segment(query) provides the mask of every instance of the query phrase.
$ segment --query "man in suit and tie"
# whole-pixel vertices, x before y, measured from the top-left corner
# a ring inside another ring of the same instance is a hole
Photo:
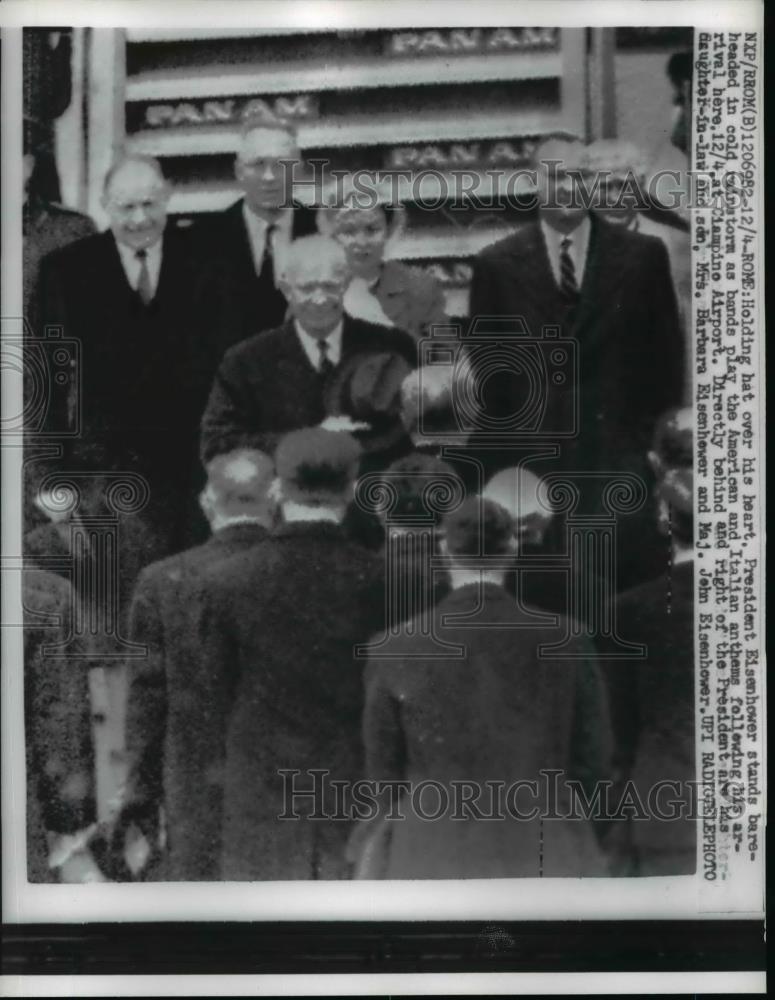
[[[364,361],[384,354],[402,359],[404,369],[416,364],[416,347],[410,337],[401,331],[353,319],[343,312],[343,299],[349,276],[344,249],[334,240],[317,234],[295,241],[287,252],[285,278],[291,319],[278,328],[254,336],[228,350],[218,370],[202,422],[202,461],[244,444],[271,453],[283,435],[292,430],[315,426],[334,416],[356,416],[351,401],[339,407],[340,394],[328,391],[338,389],[337,372],[360,355]],[[395,424],[401,423],[396,411]]]
[[[117,161],[105,177],[103,203],[111,228],[52,253],[42,261],[40,273],[41,312],[44,323],[63,327],[65,335],[80,340],[81,362],[67,390],[54,397],[51,410],[60,426],[80,420],[80,433],[68,449],[61,467],[99,473],[107,470],[134,471],[145,477],[150,488],[150,500],[142,515],[154,535],[152,558],[204,536],[205,526],[194,502],[201,480],[197,450],[199,421],[223,346],[218,334],[222,317],[217,291],[207,279],[207,263],[196,257],[186,235],[166,225],[170,189],[156,160],[131,154]]]
[[[213,532],[205,543],[148,566],[138,578],[129,618],[131,639],[147,647],[147,657],[126,660],[128,698],[126,721],[128,779],[120,825],[125,830],[133,821],[153,844],[158,841],[160,805],[164,807],[167,831],[167,848],[159,877],[171,880],[204,880],[216,877],[220,826],[221,776],[226,678],[217,672],[215,664],[202,658],[197,618],[202,606],[202,577],[213,567],[266,541],[274,516],[274,502],[269,496],[275,466],[262,452],[243,450],[215,458],[208,467],[208,482],[199,499]]]
[[[540,393],[545,412],[541,429],[547,436],[567,430],[564,419],[577,406],[578,424],[574,436],[561,440],[557,469],[572,472],[631,472],[651,481],[645,457],[657,417],[665,409],[680,402],[683,379],[683,344],[667,252],[661,240],[614,226],[589,213],[580,181],[585,179],[584,146],[579,140],[565,137],[547,139],[537,150],[538,217],[513,235],[484,250],[474,262],[470,316],[495,318],[500,350],[512,337],[515,345],[539,342],[546,327],[559,328],[561,335],[575,339],[578,363],[574,376],[558,386],[549,376],[538,386],[504,371],[488,377],[481,388],[486,417],[499,419],[504,442],[499,464],[507,465],[511,436],[530,439],[517,420],[512,428],[508,418],[519,411],[527,393]],[[623,584],[637,575],[638,554],[623,539],[618,581]],[[620,536],[642,537],[649,520],[632,515],[620,524]],[[503,330],[504,318],[521,317],[528,331]],[[581,496],[588,513],[597,510],[597,497]]]
[[[211,671],[229,673],[233,697],[226,742],[221,879],[236,880],[331,879],[346,877],[345,843],[351,827],[334,800],[332,780],[352,781],[361,776],[362,661],[355,648],[385,624],[384,560],[350,541],[342,524],[357,472],[361,452],[351,435],[314,428],[290,433],[277,448],[276,463],[283,523],[267,543],[215,567],[206,577],[206,608],[201,620],[201,633]],[[328,771],[320,803],[329,818],[311,817],[311,768]]]
[[[198,223],[193,234],[201,240],[218,271],[218,279],[223,285],[230,303],[230,337],[232,344],[259,331],[278,327],[286,318],[287,302],[280,283],[288,248],[292,240],[317,232],[314,209],[296,204],[293,200],[294,171],[299,168],[300,154],[296,132],[292,125],[277,119],[250,117],[243,123],[234,168],[235,176],[244,196],[226,209]]]

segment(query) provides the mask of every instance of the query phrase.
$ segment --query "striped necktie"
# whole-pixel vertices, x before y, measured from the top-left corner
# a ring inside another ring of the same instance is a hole
[[[574,305],[578,298],[579,292],[574,264],[570,254],[570,248],[573,240],[566,236],[560,242],[560,287],[561,295],[568,305]]]

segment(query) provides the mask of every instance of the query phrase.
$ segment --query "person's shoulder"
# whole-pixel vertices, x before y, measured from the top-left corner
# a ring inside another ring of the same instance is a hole
[[[76,232],[84,236],[97,233],[96,227],[91,217],[86,214],[58,203],[54,202],[46,204],[46,213],[53,224],[65,228],[71,232]]]
[[[242,340],[233,345],[225,352],[223,362],[229,366],[239,366],[249,364],[256,359],[264,359],[282,354],[287,345],[287,338],[293,334],[292,326],[289,322],[278,327],[261,331]]]
[[[229,230],[241,223],[243,218],[243,199],[241,198],[224,208],[203,213],[195,218],[191,227],[192,235],[211,235]]]
[[[647,255],[665,252],[665,246],[663,241],[658,235],[631,230],[624,226],[616,225],[596,217],[593,224],[598,240],[604,241],[616,251],[630,255],[634,254]]]
[[[176,553],[153,562],[143,568],[138,576],[136,587],[136,594],[146,594],[166,585],[179,583],[185,580],[191,571],[202,564],[206,560],[207,542]]]
[[[390,288],[407,288],[411,290],[426,290],[440,284],[435,277],[420,267],[397,260],[388,260],[384,262],[382,282]]]
[[[113,236],[109,231],[103,232],[92,232],[85,234],[61,247],[54,249],[44,257],[43,264],[52,267],[68,268],[74,266],[82,267],[85,260],[92,261],[96,267],[105,260],[105,255]]]
[[[645,236],[655,237],[669,246],[685,248],[688,256],[688,248],[690,241],[690,234],[687,230],[668,224],[660,219],[644,214],[639,221],[639,232]]]
[[[345,320],[347,335],[351,338],[352,350],[359,352],[363,351],[367,353],[376,352],[381,353],[393,350],[414,360],[415,352],[414,341],[408,333],[398,328],[375,323],[346,315]]]
[[[503,258],[517,254],[521,254],[532,249],[535,245],[540,236],[540,226],[537,221],[532,220],[521,224],[517,230],[506,235],[481,249],[474,259],[478,262],[491,263]]]
[[[244,549],[225,555],[221,554],[200,562],[198,579],[201,589],[214,596],[223,593],[227,593],[235,588],[244,591],[244,581],[254,573],[264,574],[267,570],[280,555],[278,547],[273,536],[269,535]]]

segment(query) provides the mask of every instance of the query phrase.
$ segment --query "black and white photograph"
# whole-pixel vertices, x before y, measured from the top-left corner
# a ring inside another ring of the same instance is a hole
[[[3,351],[24,390],[18,419],[4,420],[3,463],[14,462],[19,545],[4,548],[4,580],[20,589],[20,619],[3,619],[23,649],[9,689],[20,694],[13,724],[25,782],[13,791],[16,877],[30,885],[103,894],[115,916],[130,885],[170,919],[170,892],[204,882],[214,891],[176,919],[219,919],[216,888],[254,883],[250,917],[271,883],[329,883],[314,899],[318,917],[359,882],[376,916],[381,892],[503,891],[500,913],[560,918],[588,891],[609,914],[755,913],[764,837],[763,693],[759,404],[763,329],[750,320],[763,286],[756,249],[761,35],[728,32],[724,52],[692,13],[655,23],[590,21],[532,23],[448,23],[442,4],[428,4],[418,25],[363,19],[263,24],[258,4],[244,25],[129,18],[124,25],[70,20],[22,26],[18,131],[19,311],[3,308]]]

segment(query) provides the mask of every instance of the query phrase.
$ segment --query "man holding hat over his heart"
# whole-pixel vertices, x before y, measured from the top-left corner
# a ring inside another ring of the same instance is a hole
[[[228,350],[219,368],[202,422],[201,447],[203,462],[237,447],[254,447],[271,454],[284,434],[294,430],[319,426],[353,432],[365,454],[388,453],[387,462],[409,444],[398,415],[400,382],[416,364],[416,348],[411,338],[404,332],[350,317],[344,311],[344,296],[350,277],[345,251],[335,240],[322,236],[307,236],[293,242],[287,254],[285,277],[291,319],[280,327],[251,337]]]

